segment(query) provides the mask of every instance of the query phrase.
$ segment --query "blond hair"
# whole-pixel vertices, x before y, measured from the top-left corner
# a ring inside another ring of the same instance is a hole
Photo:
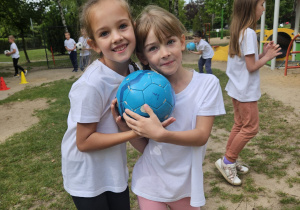
[[[240,57],[241,55],[240,45],[240,41],[239,37],[244,35],[244,31],[248,28],[250,28],[254,30],[256,29],[256,8],[259,1],[260,0],[234,0],[232,19],[230,27],[230,36],[229,51],[229,55],[230,57],[234,57],[236,55]],[[242,41],[243,39],[245,37],[242,37]]]
[[[152,28],[154,32],[159,41],[162,42],[165,37],[172,36],[176,35],[179,39],[187,31],[183,25],[174,15],[160,7],[152,5],[148,5],[150,6],[145,7],[141,13],[136,20],[136,27],[135,31],[136,35],[136,53],[142,53],[144,48],[146,39],[150,30]]]
[[[90,14],[91,8],[97,4],[102,2],[106,0],[88,0],[83,6],[80,20],[81,22],[82,27],[86,30],[87,35],[90,39],[94,41],[95,40],[94,38],[93,31],[90,24]],[[131,14],[129,5],[127,1],[125,0],[114,0],[117,1],[127,12],[133,26],[133,20]],[[104,7],[103,9],[105,9]],[[103,21],[105,21],[104,19]]]
[[[12,35],[10,35],[9,34],[8,39],[12,39],[11,40],[15,41],[15,37]]]

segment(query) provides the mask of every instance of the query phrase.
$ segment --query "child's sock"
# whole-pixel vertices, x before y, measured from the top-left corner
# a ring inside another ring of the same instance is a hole
[[[228,159],[224,156],[223,162],[226,164],[233,164],[235,162],[232,162],[228,160],[226,160]]]

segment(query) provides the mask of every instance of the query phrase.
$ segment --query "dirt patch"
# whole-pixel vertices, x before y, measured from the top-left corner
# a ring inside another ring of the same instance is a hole
[[[4,142],[7,138],[15,133],[21,132],[26,130],[33,125],[33,124],[38,123],[39,119],[34,115],[35,110],[40,110],[48,108],[48,103],[47,105],[46,99],[37,99],[39,100],[30,101],[26,101],[10,103],[5,104],[0,106],[0,117],[1,115],[0,122],[1,125],[0,130],[1,135],[0,138],[0,143]]]

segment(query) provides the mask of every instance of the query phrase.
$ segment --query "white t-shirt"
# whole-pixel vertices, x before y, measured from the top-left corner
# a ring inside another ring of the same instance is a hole
[[[68,119],[68,128],[63,138],[61,147],[62,157],[62,171],[65,190],[73,196],[88,197],[94,197],[106,191],[119,192],[123,192],[127,187],[128,175],[126,149],[126,142],[106,149],[88,152],[80,152],[76,145],[76,132],[77,122],[82,123],[91,123],[98,122],[97,128],[97,132],[106,133],[118,133],[118,127],[111,113],[110,108],[111,101],[116,97],[117,90],[124,77],[113,71],[98,60],[96,60],[90,65],[89,65],[81,77],[73,84],[69,94],[70,102],[70,109]],[[130,71],[134,70],[130,65]]]
[[[14,58],[19,58],[20,57],[18,48],[16,44],[14,43],[13,42],[10,46],[10,52],[12,52],[15,48],[16,52],[13,54],[11,54],[11,57]]]
[[[185,197],[191,197],[191,205],[196,207],[205,205],[205,201],[203,185],[203,178],[202,163],[205,155],[206,145],[200,147],[186,146],[164,143],[159,143],[151,139],[145,149],[143,154],[134,166],[132,178],[132,191],[136,194],[147,199],[160,202],[171,202],[179,200]],[[183,91],[175,95],[176,99],[175,106],[172,116],[177,120],[166,128],[169,130],[174,131],[183,131],[195,129],[196,124],[196,116],[212,116],[225,114],[224,106],[221,88],[218,80],[214,75],[208,74],[203,74],[193,71],[193,77],[190,83]]]
[[[90,49],[90,47],[87,42],[88,38],[83,38],[85,37],[81,36],[78,41],[79,42],[80,42],[83,44],[83,48]],[[90,50],[80,50],[80,56],[86,56],[90,55]]]
[[[241,102],[245,102],[258,101],[261,96],[260,85],[260,80],[259,71],[251,72],[248,71],[246,66],[245,55],[255,54],[255,60],[259,59],[257,43],[257,36],[254,30],[247,28],[245,31],[243,41],[240,35],[239,42],[240,40],[241,57],[235,55],[232,59],[229,55],[228,58],[226,73],[229,78],[228,82],[225,89],[230,97],[234,98]]]
[[[64,46],[70,49],[73,49],[76,43],[71,37],[68,41],[67,38],[64,42]],[[71,52],[71,51],[68,51],[69,55]],[[73,51],[76,51],[76,47],[75,49]]]
[[[202,55],[203,59],[213,58],[212,57],[214,56],[214,52],[212,48],[209,43],[202,39],[201,39],[199,43],[196,46],[197,51],[202,51]]]

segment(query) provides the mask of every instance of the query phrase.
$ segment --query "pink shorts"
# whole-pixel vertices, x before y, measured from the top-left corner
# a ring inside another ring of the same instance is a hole
[[[187,197],[177,201],[171,202],[160,202],[149,200],[139,196],[137,196],[140,209],[141,210],[168,210],[167,206],[171,210],[200,210],[200,207],[192,207],[190,204],[190,197]]]

